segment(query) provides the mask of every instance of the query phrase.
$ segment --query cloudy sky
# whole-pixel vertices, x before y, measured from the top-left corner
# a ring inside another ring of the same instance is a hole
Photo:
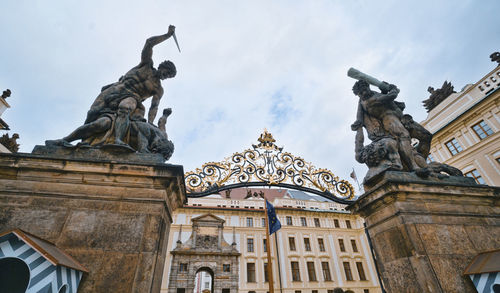
[[[420,102],[428,97],[427,86],[439,87],[447,79],[459,90],[468,83],[474,82],[496,66],[489,59],[490,53],[500,50],[499,2],[494,0],[474,1],[297,1],[217,1],[213,0],[195,1],[80,1],[4,0],[0,6],[3,12],[0,21],[0,90],[11,89],[13,95],[7,100],[12,107],[1,116],[20,137],[21,151],[28,152],[47,139],[61,138],[83,123],[87,111],[103,85],[113,82],[139,62],[141,50],[146,37],[166,33],[169,24],[174,24],[182,52],[178,52],[172,39],[154,48],[155,65],[168,58],[176,64],[179,75],[163,82],[165,93],[159,108],[171,107],[174,111],[167,124],[167,131],[176,148],[171,163],[184,165],[184,171],[190,171],[208,161],[217,161],[250,147],[266,127],[273,135],[279,145],[319,167],[329,169],[339,176],[348,179],[352,168],[362,177],[367,170],[354,160],[353,145],[354,135],[349,126],[354,121],[357,100],[350,90],[354,81],[345,75],[350,66],[399,86],[401,90],[399,99],[407,104],[407,112],[418,121],[425,119],[426,113]]]

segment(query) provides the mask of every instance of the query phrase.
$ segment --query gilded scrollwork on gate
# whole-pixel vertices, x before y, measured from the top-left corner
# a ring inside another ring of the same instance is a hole
[[[195,170],[184,174],[188,197],[199,197],[225,190],[245,186],[279,186],[314,193],[336,201],[346,203],[354,198],[354,189],[348,181],[340,179],[327,169],[319,169],[303,159],[286,152],[281,148],[275,145],[275,141],[270,132],[264,131],[258,139],[259,143],[244,151],[235,153],[230,157],[221,162],[210,162]]]

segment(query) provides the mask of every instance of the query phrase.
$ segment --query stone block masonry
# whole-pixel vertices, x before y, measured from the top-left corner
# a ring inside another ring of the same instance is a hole
[[[158,163],[137,163],[84,159],[68,159],[26,154],[0,154],[0,231],[19,228],[52,242],[84,265],[91,272],[84,275],[78,292],[159,292],[160,289],[172,212],[186,200],[182,166]]]
[[[386,290],[390,292],[477,292],[468,276],[463,276],[464,270],[474,256],[483,251],[500,248],[500,188],[483,185],[467,184],[451,177],[443,180],[424,180],[410,173],[386,172],[374,185],[353,204],[349,208],[364,217],[374,249],[378,267]]]

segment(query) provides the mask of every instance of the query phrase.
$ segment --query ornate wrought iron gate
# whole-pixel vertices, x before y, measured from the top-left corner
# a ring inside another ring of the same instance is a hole
[[[353,202],[354,194],[354,189],[348,181],[340,179],[327,169],[319,169],[301,158],[287,152],[283,152],[283,148],[276,145],[272,134],[265,130],[258,139],[259,143],[251,148],[235,154],[221,162],[210,162],[195,170],[184,174],[188,197],[201,197],[220,192],[220,191],[242,187],[255,186],[274,186],[295,189],[315,194],[339,203],[346,204]]]

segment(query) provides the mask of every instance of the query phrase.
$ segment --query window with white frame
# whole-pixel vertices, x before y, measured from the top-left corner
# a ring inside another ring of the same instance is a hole
[[[476,124],[472,126],[472,128],[476,134],[481,140],[489,136],[493,135],[493,131],[491,129],[486,123],[484,120],[482,120]]]
[[[470,171],[465,173],[464,175],[471,178],[475,178],[473,179],[479,184],[486,184],[480,173],[476,170],[478,169],[474,169]]]
[[[253,218],[247,217],[246,220],[247,227],[253,227]]]
[[[453,138],[445,144],[448,149],[452,155],[455,155],[459,153],[463,150],[458,141],[454,138]]]

